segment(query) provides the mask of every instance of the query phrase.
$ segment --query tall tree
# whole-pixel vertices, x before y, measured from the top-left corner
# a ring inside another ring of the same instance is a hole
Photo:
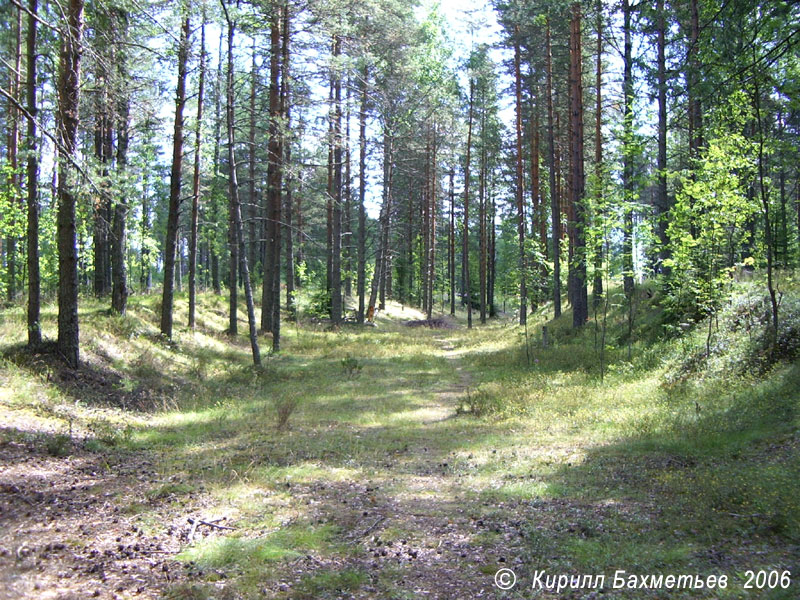
[[[657,134],[658,140],[656,188],[657,232],[661,246],[660,253],[661,264],[659,270],[663,270],[663,262],[669,258],[669,240],[667,234],[668,216],[670,207],[667,186],[667,86],[666,63],[666,24],[664,0],[657,0],[656,15],[657,49],[657,84],[658,106],[658,119]]]
[[[276,2],[272,8],[270,31],[270,73],[269,96],[269,126],[267,184],[266,254],[263,258],[264,264],[264,279],[262,293],[261,331],[266,332],[273,332],[273,318],[276,312],[275,305],[280,305],[280,279],[276,275],[276,271],[280,274],[280,262],[275,258],[281,247],[275,242],[279,235],[282,174],[280,137],[281,133],[281,97],[280,90],[281,28]],[[273,346],[276,341],[273,337]]]
[[[474,95],[474,81],[470,75],[469,91],[468,124],[467,144],[465,161],[464,176],[464,198],[463,237],[462,261],[464,276],[464,297],[467,307],[467,316],[468,328],[472,328],[472,302],[470,282],[469,259],[469,198],[471,154],[473,119]]]
[[[242,248],[244,243],[244,232],[235,157],[235,123],[234,64],[233,55],[236,24],[231,19],[224,0],[220,0],[224,12],[228,31],[227,75],[226,98],[226,119],[228,143],[228,160],[230,168],[229,183],[231,222],[235,230],[234,245],[238,248]],[[257,331],[253,294],[250,279],[247,254],[243,252],[240,259],[247,308],[249,332],[253,361],[257,368],[261,363]]]
[[[455,316],[456,305],[455,298],[456,293],[455,270],[456,255],[455,252],[455,200],[454,185],[455,169],[451,168],[449,175],[449,194],[450,205],[449,216],[450,218],[448,236],[448,271],[450,314]]]
[[[197,110],[195,129],[194,158],[191,223],[190,227],[189,270],[189,293],[188,326],[194,330],[196,323],[196,281],[197,259],[199,215],[201,171],[203,110],[205,86],[206,55],[205,50],[206,14],[205,3],[203,5],[202,12],[199,73],[198,77]]]
[[[633,99],[634,92],[633,79],[632,36],[632,8],[629,0],[623,0],[623,30],[624,42],[623,65],[623,141],[622,139],[624,205],[622,258],[623,262],[623,286],[625,295],[631,303],[634,289],[633,240],[633,198],[634,194],[633,131]]]
[[[369,71],[368,66],[365,62],[360,80],[359,136],[359,205],[358,209],[359,215],[358,252],[357,282],[358,306],[357,320],[362,325],[365,317],[366,252],[366,213],[365,209],[366,181],[366,128],[368,93],[368,83]]]
[[[341,74],[336,63],[341,54],[341,41],[338,34],[334,36],[333,53],[334,69],[332,73],[332,78],[334,94],[333,101],[333,113],[332,138],[333,150],[332,212],[331,281],[331,305],[330,316],[334,324],[339,324],[342,319],[343,302],[342,295],[341,258],[342,242],[342,204],[343,198],[342,187],[342,92]]]
[[[15,195],[19,187],[18,162],[19,128],[18,102],[20,97],[21,79],[22,44],[22,9],[17,6],[13,27],[12,48],[14,59],[13,68],[11,69],[9,86],[11,97],[9,103],[7,115],[9,123],[7,148],[8,164],[10,168],[9,186]],[[8,285],[8,298],[11,302],[16,295],[17,265],[17,234],[15,232],[8,236],[7,243]],[[17,200],[12,200],[16,205]]]
[[[586,284],[586,228],[587,223],[584,199],[585,184],[584,169],[584,130],[583,107],[581,27],[581,12],[580,3],[576,2],[572,4],[572,15],[570,25],[570,32],[571,110],[570,114],[571,124],[570,156],[571,170],[571,203],[572,201],[574,251],[571,268],[573,286],[573,327],[582,327],[588,319],[588,304]]]
[[[66,10],[66,24],[61,33],[61,43],[59,63],[58,92],[58,140],[59,144],[57,197],[58,201],[57,230],[59,262],[58,317],[58,337],[57,344],[59,352],[70,367],[77,368],[79,364],[78,281],[78,258],[76,232],[76,200],[73,190],[74,173],[72,167],[76,149],[77,132],[79,120],[80,74],[84,0],[69,0]]]
[[[178,74],[173,141],[173,150],[167,228],[164,255],[164,276],[160,326],[161,334],[168,338],[172,338],[173,322],[173,308],[175,277],[175,266],[181,198],[184,125],[183,115],[186,102],[186,82],[189,42],[190,19],[186,5],[182,4],[183,19],[178,46]]]
[[[28,154],[27,163],[27,231],[28,301],[27,315],[28,342],[31,347],[41,344],[40,303],[39,221],[38,180],[38,163],[36,139],[37,92],[37,16],[38,4],[37,0],[28,0],[28,26],[26,42],[27,71],[26,75],[27,97],[27,110],[30,116],[27,121],[26,145]]]
[[[558,318],[561,314],[561,297],[560,252],[561,228],[560,199],[558,192],[557,178],[558,164],[555,145],[552,58],[552,50],[550,21],[548,17],[546,28],[546,46],[545,53],[546,87],[548,122],[547,126],[549,165],[549,180],[552,228],[553,258],[553,293],[554,317]]]
[[[128,160],[130,105],[128,59],[127,47],[129,27],[129,18],[127,12],[117,7],[112,13],[112,31],[120,48],[116,53],[116,65],[117,69],[115,91],[117,96],[115,110],[117,137],[116,162],[120,180],[124,180],[124,176]],[[110,259],[111,275],[112,311],[118,314],[125,314],[129,292],[126,259],[128,202],[126,193],[116,194],[112,211]]]
[[[514,40],[514,56],[516,115],[515,126],[516,130],[516,178],[515,185],[518,223],[517,224],[519,251],[519,292],[520,296],[519,315],[519,325],[525,325],[527,320],[527,288],[526,284],[527,262],[527,254],[525,246],[525,235],[526,227],[524,203],[524,187],[522,141],[522,103],[520,54],[519,27],[516,26]]]
[[[602,67],[603,45],[603,7],[602,0],[597,0],[596,7],[596,62],[595,85],[595,194],[595,220],[600,219],[604,194],[603,142],[602,127]],[[593,280],[593,307],[598,308],[603,292],[603,238],[595,232]]]

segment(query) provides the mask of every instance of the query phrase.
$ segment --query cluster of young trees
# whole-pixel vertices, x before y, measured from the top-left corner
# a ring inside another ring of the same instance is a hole
[[[498,298],[517,300],[521,325],[531,307],[552,299],[556,318],[561,314],[564,282],[575,328],[590,319],[589,285],[597,308],[612,276],[621,276],[626,297],[633,303],[636,279],[649,273],[664,278],[675,311],[699,317],[714,312],[732,266],[765,266],[777,329],[776,268],[795,266],[800,258],[800,172],[797,165],[800,10],[793,2],[729,0],[578,2],[503,0],[495,4],[508,60],[498,65],[493,49],[477,43],[461,61],[439,10],[394,0],[352,3],[335,0],[203,0],[199,2],[12,0],[0,9],[4,53],[1,115],[5,128],[0,205],[2,291],[10,302],[27,296],[29,342],[41,343],[40,297],[58,293],[58,349],[71,366],[79,363],[77,298],[82,293],[110,298],[111,310],[123,314],[130,291],[147,292],[161,282],[161,332],[173,336],[174,292],[188,285],[189,327],[195,327],[198,288],[229,293],[229,332],[238,334],[239,292],[244,292],[254,363],[260,363],[259,334],[270,334],[273,351],[279,350],[281,317],[297,315],[297,287],[305,286],[314,310],[340,324],[351,301],[353,321],[371,320],[390,297],[432,313],[465,307],[470,327],[474,309],[482,322],[498,312]],[[514,123],[502,123],[503,95],[513,103]]]
[[[576,328],[588,319],[587,287],[591,279],[595,307],[603,297],[604,283],[613,272],[622,276],[625,296],[632,304],[637,278],[656,275],[664,282],[672,310],[682,319],[700,318],[714,313],[735,267],[765,266],[773,311],[773,328],[777,331],[778,313],[775,268],[798,266],[800,211],[797,159],[800,11],[795,3],[694,0],[562,2],[509,0],[496,4],[509,46],[514,52],[517,122],[516,177],[518,204],[529,207],[526,215],[519,211],[520,264],[537,269],[523,249],[525,222],[547,262],[541,268],[553,267],[550,287],[556,317],[561,313],[562,264],[567,263],[567,295]],[[531,168],[527,179],[523,166],[529,157]],[[519,284],[524,299],[525,276]]]

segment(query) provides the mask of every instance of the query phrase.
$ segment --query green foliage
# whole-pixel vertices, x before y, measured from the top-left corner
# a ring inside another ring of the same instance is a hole
[[[341,360],[342,369],[348,379],[353,379],[359,376],[364,365],[355,358],[348,354],[346,357]]]
[[[46,448],[49,455],[56,457],[64,457],[69,455],[72,450],[72,439],[70,435],[64,434],[58,434],[51,437],[48,437],[46,441]]]
[[[697,338],[704,332],[698,331],[687,334],[680,344],[680,351],[667,374],[667,379],[671,384],[691,376],[698,376],[712,381],[720,378],[762,376],[780,361],[790,362],[800,357],[800,299],[793,293],[784,297],[781,306],[777,344],[773,352],[771,345],[771,307],[768,297],[754,283],[742,287],[724,304],[719,312],[705,321],[702,329],[713,328],[714,340],[707,349],[704,341]]]
[[[707,145],[693,169],[680,177],[680,185],[668,230],[671,246],[672,257],[665,262],[665,266],[671,269],[667,307],[676,320],[689,319],[696,320],[714,313],[718,309],[731,280],[731,272],[739,260],[739,249],[749,242],[748,225],[757,213],[758,205],[748,194],[747,189],[755,174],[756,147],[753,142],[740,133],[748,116],[745,110],[747,103],[743,94],[735,94],[715,113]],[[752,266],[752,257],[743,257],[743,264]]]

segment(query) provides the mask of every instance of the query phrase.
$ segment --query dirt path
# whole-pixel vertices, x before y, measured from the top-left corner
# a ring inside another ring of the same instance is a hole
[[[327,559],[322,556],[309,556],[304,561],[304,566],[272,590],[277,595],[299,584],[304,572],[317,569],[342,571],[348,569],[368,574],[368,582],[346,598],[426,598],[442,600],[497,597],[493,585],[494,563],[505,563],[505,549],[483,545],[475,539],[492,525],[483,517],[484,509],[461,485],[460,478],[452,468],[451,455],[438,444],[437,429],[458,416],[456,410],[472,381],[451,341],[445,338],[434,338],[449,364],[454,379],[432,394],[426,413],[435,413],[435,418],[419,421],[415,426],[426,431],[426,443],[414,446],[383,475],[368,481],[347,481],[340,485],[293,490],[293,495],[302,499],[314,498],[319,504],[315,516],[318,521],[335,522],[344,532],[349,544],[358,545],[360,552],[344,560]]]
[[[167,527],[147,532],[134,524],[135,514],[126,509],[135,506],[158,513],[162,500],[152,494],[163,483],[154,466],[154,459],[142,453],[99,453],[86,451],[84,438],[77,435],[62,447],[56,440],[57,432],[40,420],[3,410],[2,414],[4,425],[0,430],[0,598],[14,600],[26,598],[71,600],[81,598],[159,598],[161,588],[184,577],[182,566],[171,559],[180,546],[180,532],[168,514],[162,515]],[[69,455],[52,456],[56,448]]]
[[[89,452],[79,437],[66,457],[51,456],[47,447],[55,432],[44,430],[34,421],[9,425],[0,440],[0,598],[51,598],[64,600],[91,597],[116,599],[137,598],[156,599],[174,585],[204,580],[193,566],[174,560],[175,554],[189,545],[185,510],[176,512],[168,491],[173,483],[158,472],[159,459],[140,452]],[[387,458],[383,469],[364,479],[334,482],[325,480],[291,486],[292,503],[305,507],[303,518],[312,523],[333,524],[347,553],[312,552],[298,559],[275,564],[274,573],[266,574],[259,597],[276,598],[310,597],[300,592],[304,581],[318,573],[351,571],[362,575],[363,581],[343,598],[419,598],[444,599],[497,597],[492,582],[496,565],[507,561],[508,545],[482,541],[482,534],[502,532],[507,526],[486,516],[498,507],[487,507],[473,491],[463,488],[460,475],[453,467],[453,452],[443,445],[441,431],[457,422],[456,410],[472,380],[452,342],[445,336],[432,338],[431,353],[445,358],[452,376],[436,390],[418,390],[429,401],[417,420],[403,426],[416,439],[402,455]],[[238,597],[222,579],[215,585],[220,598]],[[192,493],[189,506],[202,507],[207,500],[202,493]],[[225,537],[229,531],[205,529],[203,537]],[[146,513],[152,527],[142,527],[138,516]]]

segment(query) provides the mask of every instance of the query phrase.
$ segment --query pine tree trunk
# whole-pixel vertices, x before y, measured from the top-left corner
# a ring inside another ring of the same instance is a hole
[[[531,105],[531,111],[532,115],[531,122],[531,185],[533,217],[531,227],[531,234],[533,238],[538,234],[540,248],[546,260],[548,256],[546,230],[546,220],[541,200],[540,169],[540,140],[538,106]],[[537,291],[537,300],[539,300],[538,295]]]
[[[247,216],[249,238],[245,244],[249,261],[249,267],[253,273],[257,272],[258,256],[261,245],[258,240],[257,231],[257,224],[259,220],[259,205],[256,190],[256,90],[257,79],[255,39],[253,39],[250,80],[248,143],[248,207],[244,212]]]
[[[428,280],[428,304],[427,318],[431,320],[434,301],[435,276],[436,242],[436,231],[437,223],[436,219],[437,205],[437,128],[434,122],[433,132],[430,194],[429,225],[429,239],[428,250],[429,254],[428,265],[428,273],[425,275]]]
[[[428,246],[430,238],[429,233],[430,224],[429,220],[430,200],[429,202],[430,184],[430,134],[428,129],[426,132],[426,147],[424,159],[423,191],[420,206],[421,215],[420,246],[420,276],[421,296],[420,298],[423,311],[427,314],[428,308],[428,281],[427,277],[428,269]],[[413,269],[411,254],[409,256],[409,272]],[[410,214],[409,210],[409,228],[411,223]]]
[[[579,2],[575,2],[572,6],[571,35],[571,51],[572,91],[571,96],[572,138],[571,142],[572,172],[571,180],[574,223],[574,252],[572,273],[574,282],[573,299],[573,328],[580,328],[588,321],[588,301],[586,283],[586,231],[587,227],[586,210],[584,202],[585,188],[584,157],[584,132],[582,76],[581,11]]]
[[[217,70],[215,82],[215,103],[213,161],[213,184],[215,188],[219,184],[220,168],[221,112],[223,48],[224,30],[220,28],[217,57]],[[212,249],[211,265],[212,271],[212,286],[216,295],[221,295],[220,258],[216,243]],[[220,216],[216,199],[212,206],[214,215],[213,224],[215,241],[219,241],[217,232]]]
[[[496,207],[494,194],[490,192],[491,199],[490,203],[491,207],[489,222],[489,240],[488,271],[488,281],[487,300],[489,307],[489,317],[496,317],[495,301],[496,267],[496,233],[494,225],[496,214]]]
[[[464,198],[463,246],[462,255],[462,267],[464,275],[464,295],[467,306],[467,316],[468,328],[472,329],[472,304],[469,265],[469,198],[470,176],[471,150],[473,116],[474,82],[471,78],[470,83],[467,143],[465,169]]]
[[[633,132],[633,87],[632,68],[631,11],[629,0],[623,0],[624,62],[623,91],[624,99],[623,122],[623,179],[624,201],[623,246],[623,286],[626,297],[630,302],[634,289],[633,242],[633,162],[631,154],[631,149]]]
[[[113,208],[111,249],[112,297],[112,311],[120,315],[125,314],[129,293],[126,261],[127,241],[127,224],[128,204],[127,195],[119,193]],[[127,157],[129,142],[130,98],[126,87],[126,82],[130,75],[127,71],[128,60],[125,47],[120,44],[122,49],[116,58],[117,72],[120,87],[117,91],[117,146],[116,159],[118,171],[123,174],[127,167]],[[128,14],[121,10],[114,12],[114,31],[116,39],[124,41],[128,39]]]
[[[27,231],[28,291],[27,324],[28,330],[28,345],[32,347],[40,345],[42,341],[40,318],[40,273],[39,250],[39,212],[38,189],[38,164],[36,140],[36,121],[31,117],[27,123],[27,148],[28,152],[27,165]],[[28,7],[29,12],[26,44],[27,64],[27,111],[34,118],[37,114],[36,91],[37,77],[36,61],[37,41],[37,0],[29,0]]]
[[[451,168],[449,176],[450,224],[449,222],[448,245],[448,274],[449,290],[450,314],[455,317],[455,308],[456,304],[455,300],[456,292],[455,269],[455,201],[454,184],[455,170]]]
[[[551,213],[552,225],[553,287],[554,318],[558,318],[561,314],[560,250],[561,226],[560,206],[557,183],[557,176],[558,164],[555,146],[554,116],[552,74],[552,56],[550,24],[548,19],[546,31],[546,87],[548,122],[549,185],[550,189]]]
[[[293,235],[292,231],[293,205],[292,189],[293,177],[291,168],[287,172],[287,179],[283,218],[286,224],[286,285],[287,291],[286,300],[287,312],[291,318],[296,318],[295,291],[295,269]],[[286,131],[291,131],[291,97],[289,65],[290,53],[290,17],[288,3],[284,7],[283,53],[281,81],[282,85],[282,96],[283,112]],[[285,145],[283,154],[286,165],[291,165],[291,139]],[[280,314],[279,307],[276,313],[276,321],[280,328]],[[273,326],[273,340],[275,336],[275,330]]]
[[[486,221],[487,217],[486,204],[486,171],[487,165],[485,127],[486,126],[485,109],[481,115],[481,139],[479,183],[479,277],[480,303],[480,322],[485,325],[487,314],[487,258],[488,254],[487,241],[487,226]]]
[[[333,180],[333,134],[333,128],[334,120],[332,116],[334,99],[335,87],[332,73],[329,84],[328,113],[328,133],[327,142],[328,146],[327,167],[326,206],[326,308],[329,315],[331,311],[333,266],[333,197],[334,193]]]
[[[14,102],[9,102],[7,117],[9,121],[8,126],[9,131],[7,148],[8,164],[11,169],[11,174],[9,178],[9,188],[14,191],[19,190],[18,161],[18,152],[20,135],[18,110]],[[14,69],[10,76],[10,92],[16,101],[20,99],[21,83],[22,39],[22,10],[17,7],[13,30]],[[7,241],[8,289],[8,300],[13,302],[17,291],[17,247],[18,239],[13,235],[9,235]],[[12,201],[16,204],[17,201],[15,197]]]
[[[281,334],[280,296],[281,274],[280,262],[281,257],[282,223],[282,195],[285,130],[282,126],[278,134],[276,188],[276,195],[272,209],[271,219],[275,225],[271,259],[273,263],[273,289],[271,329],[272,335],[272,353],[280,352]],[[288,99],[290,19],[288,1],[275,9],[274,22],[278,23],[281,28],[279,33],[282,44],[281,53],[279,100],[279,113],[284,123],[288,123],[288,115],[289,97]]]
[[[202,125],[205,82],[205,36],[206,20],[205,5],[203,5],[201,29],[200,63],[199,70],[196,127],[195,133],[193,185],[189,259],[189,291],[188,326],[194,330],[196,324],[196,281],[197,259],[200,190],[201,171],[202,135]]]
[[[343,307],[342,294],[341,261],[342,219],[342,136],[341,77],[337,72],[334,76],[333,150],[333,188],[331,278],[331,319],[334,324],[341,324]],[[333,48],[334,62],[338,59],[341,52],[341,42],[337,35],[334,41]]]
[[[150,180],[148,170],[144,169],[143,175],[141,209],[140,234],[142,242],[146,239],[150,230]],[[150,293],[152,282],[152,277],[150,261],[150,251],[143,242],[141,254],[140,288],[146,293]]]
[[[79,366],[78,279],[78,257],[76,241],[76,197],[72,194],[74,174],[71,174],[70,160],[75,156],[79,117],[80,67],[84,4],[83,0],[68,0],[66,30],[61,32],[61,42],[58,83],[58,138],[63,152],[59,152],[57,195],[58,203],[57,224],[59,275],[58,302],[58,349],[68,366],[75,368]]]
[[[280,217],[281,189],[281,176],[280,163],[281,159],[280,128],[280,79],[281,27],[275,14],[270,32],[269,140],[268,145],[267,196],[266,243],[263,273],[264,273],[261,308],[261,332],[272,332],[275,304],[280,305],[280,287],[275,286],[276,277],[275,270],[280,271],[280,262],[276,262],[276,239],[279,222],[274,216]]]
[[[516,118],[516,180],[515,185],[517,210],[519,254],[518,256],[520,280],[519,289],[520,298],[519,313],[519,325],[525,325],[527,320],[527,258],[525,248],[525,237],[526,225],[524,205],[524,188],[522,142],[522,110],[521,87],[520,60],[519,27],[515,27],[514,51]]]
[[[665,38],[666,32],[664,0],[657,0],[657,76],[658,98],[658,143],[656,201],[657,219],[657,232],[661,246],[660,253],[661,264],[658,270],[665,272],[664,261],[670,257],[669,239],[667,234],[668,218],[670,208],[667,187],[667,97],[666,62],[665,53],[666,43]]]
[[[374,322],[376,304],[381,288],[385,291],[385,275],[387,270],[386,265],[388,261],[387,253],[392,205],[391,183],[392,183],[393,140],[390,134],[384,130],[384,163],[383,167],[384,179],[382,207],[379,222],[379,230],[375,268],[371,288],[370,296],[366,314],[367,321]]]
[[[243,248],[244,242],[243,224],[235,157],[235,142],[234,77],[233,46],[234,48],[235,26],[231,21],[223,3],[228,30],[228,59],[226,115],[228,146],[228,162],[231,167],[229,181],[230,205],[231,219],[235,233],[234,247]],[[253,295],[250,279],[247,255],[242,253],[241,260],[242,278],[244,286],[248,317],[249,335],[254,365],[257,367],[261,364]]]
[[[112,204],[111,184],[109,180],[109,165],[111,161],[112,143],[113,136],[109,94],[110,78],[109,67],[114,61],[114,53],[102,47],[99,51],[100,57],[97,76],[100,87],[97,97],[94,138],[95,156],[101,166],[100,171],[101,178],[100,191],[94,205],[94,225],[93,240],[94,262],[94,294],[99,298],[106,296],[110,288],[108,275],[110,268],[110,231]],[[113,31],[103,30],[100,38],[113,36]]]
[[[358,312],[357,319],[359,324],[363,324],[365,317],[366,249],[366,218],[365,205],[366,183],[366,128],[368,68],[365,64],[362,75],[360,91],[361,93],[359,117],[359,225],[357,282],[358,304]]]
[[[603,204],[604,190],[603,160],[602,145],[602,65],[603,7],[602,0],[597,0],[596,9],[597,13],[596,64],[596,70],[595,93],[596,97],[595,114],[595,200],[598,212],[594,215],[595,219],[604,218],[604,209],[599,208]],[[600,304],[603,292],[603,238],[599,234],[595,234],[593,276],[593,305],[596,311]]]
[[[126,261],[127,239],[127,223],[128,203],[125,194],[120,194],[114,204],[112,224],[111,262],[112,272],[112,310],[118,314],[125,314],[129,294]],[[127,166],[127,154],[129,142],[129,122],[130,104],[128,96],[123,92],[125,96],[121,100],[119,112],[117,143],[117,169],[123,173]]]
[[[344,293],[346,298],[352,296],[352,200],[351,177],[350,134],[352,82],[348,80],[347,88],[345,118],[344,153],[344,186],[343,195],[344,199],[343,244],[344,276]]]
[[[183,149],[183,114],[186,101],[186,82],[188,51],[188,39],[190,27],[190,19],[187,12],[181,30],[178,51],[178,75],[173,144],[173,156],[170,183],[169,207],[164,255],[164,276],[160,330],[162,334],[168,338],[172,338],[174,288],[176,253],[178,233],[178,222],[181,199],[181,185]]]

